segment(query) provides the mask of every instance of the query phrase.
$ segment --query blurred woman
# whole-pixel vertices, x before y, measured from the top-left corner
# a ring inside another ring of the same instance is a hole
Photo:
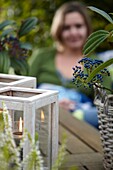
[[[92,107],[93,93],[91,90],[85,90],[82,87],[76,88],[72,81],[73,72],[72,68],[75,64],[79,66],[78,61],[83,58],[82,51],[84,45],[88,36],[89,36],[91,32],[91,28],[90,19],[87,13],[86,8],[84,5],[78,2],[69,2],[62,5],[56,12],[52,23],[51,30],[51,34],[54,41],[54,47],[48,48],[44,48],[35,50],[29,61],[30,67],[30,75],[37,77],[37,82],[38,88],[57,90],[59,91],[59,102],[60,106],[72,112],[73,115],[88,122],[96,127],[98,126],[96,108]]]

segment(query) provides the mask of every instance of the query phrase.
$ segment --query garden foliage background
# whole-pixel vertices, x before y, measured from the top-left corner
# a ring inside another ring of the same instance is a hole
[[[65,2],[69,2],[71,0],[16,0],[0,0],[0,22],[7,19],[15,20],[17,23],[22,21],[24,19],[31,16],[36,16],[38,19],[38,23],[36,29],[32,31],[31,32],[28,36],[25,37],[23,37],[27,39],[25,40],[32,43],[35,48],[35,46],[40,47],[42,47],[51,46],[52,42],[52,40],[50,36],[50,28],[52,20],[54,13],[59,6]],[[84,3],[88,6],[94,6],[103,10],[104,10],[109,13],[112,12],[113,0],[103,0],[101,1],[97,0],[93,1],[89,0],[77,0]],[[90,15],[92,19],[92,26],[94,31],[95,31],[106,26],[107,22],[106,20],[105,20],[99,15],[95,13],[88,10]],[[108,49],[112,48],[105,43],[96,50],[99,51],[103,51],[107,49]]]

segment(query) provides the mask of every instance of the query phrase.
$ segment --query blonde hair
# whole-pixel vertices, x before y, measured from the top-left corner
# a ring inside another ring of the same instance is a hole
[[[55,41],[59,47],[63,47],[61,36],[61,35],[63,28],[63,24],[65,23],[63,23],[65,16],[67,13],[76,12],[80,13],[83,17],[87,28],[87,35],[88,37],[91,32],[91,27],[89,15],[87,13],[86,7],[82,4],[79,2],[75,2],[71,1],[73,2],[68,2],[63,4],[56,12],[54,16],[53,21],[51,27],[51,33],[52,37]]]

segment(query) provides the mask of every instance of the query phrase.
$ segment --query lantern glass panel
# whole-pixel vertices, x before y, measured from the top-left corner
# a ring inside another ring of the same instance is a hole
[[[12,125],[12,131],[15,132],[19,132],[19,131],[23,132],[24,123],[23,118],[23,111],[15,110],[8,110],[10,115],[11,115]]]
[[[43,155],[44,162],[44,166],[46,167],[50,166],[48,165],[50,160],[49,161],[50,157],[50,134],[51,136],[49,129],[50,131],[50,125],[49,116],[50,112],[49,114],[49,108],[50,106],[48,105],[43,107],[42,107],[38,109],[36,109],[36,115],[35,130],[38,134],[39,138],[39,148],[41,152],[42,157]]]

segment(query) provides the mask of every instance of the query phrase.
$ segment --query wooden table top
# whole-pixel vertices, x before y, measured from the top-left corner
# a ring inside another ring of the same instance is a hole
[[[102,147],[101,144],[99,131],[88,124],[75,118],[68,112],[60,108],[60,113],[59,120],[60,118],[59,127],[59,143],[63,142],[61,140],[64,133],[66,133],[68,138],[67,139],[67,149],[66,163],[62,166],[62,170],[72,170],[70,169],[74,170],[74,166],[78,167],[77,168],[77,170],[104,170],[102,159],[103,159]]]

